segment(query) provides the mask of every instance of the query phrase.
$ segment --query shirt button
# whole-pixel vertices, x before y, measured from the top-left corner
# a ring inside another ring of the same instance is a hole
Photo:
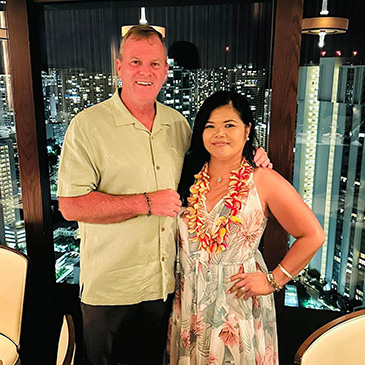
[[[163,233],[165,231],[165,227],[162,227],[161,230]]]
[[[165,261],[165,257],[164,256],[160,259],[163,261]]]
[[[157,165],[156,168],[158,170],[160,170],[160,166]]]

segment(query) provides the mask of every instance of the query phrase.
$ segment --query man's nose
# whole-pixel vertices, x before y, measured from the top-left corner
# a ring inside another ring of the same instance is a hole
[[[151,69],[150,65],[146,64],[142,64],[139,68],[139,72],[142,74],[149,74],[151,73]]]

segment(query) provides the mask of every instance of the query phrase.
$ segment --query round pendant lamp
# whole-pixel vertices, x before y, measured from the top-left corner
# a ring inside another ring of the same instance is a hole
[[[324,45],[324,41],[326,35],[344,34],[348,30],[349,20],[346,18],[339,17],[335,17],[321,16],[322,17],[305,18],[302,22],[302,34],[319,35],[319,41],[318,45],[321,49]],[[327,4],[327,0],[323,0],[322,5],[322,11],[319,13],[322,15],[328,15]]]

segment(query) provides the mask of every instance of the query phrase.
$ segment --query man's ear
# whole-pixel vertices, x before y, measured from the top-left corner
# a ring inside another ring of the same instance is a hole
[[[116,60],[116,70],[119,78],[121,78],[120,75],[122,67],[122,63],[119,57]]]
[[[168,73],[169,66],[167,62],[166,61],[165,72],[165,78],[164,82],[166,82]]]

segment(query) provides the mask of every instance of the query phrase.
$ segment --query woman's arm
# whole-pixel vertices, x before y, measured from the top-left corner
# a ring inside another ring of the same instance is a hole
[[[282,267],[291,275],[294,276],[300,272],[311,259],[323,243],[325,239],[324,233],[318,221],[310,209],[303,201],[292,185],[276,172],[270,169],[257,169],[254,174],[254,179],[261,201],[265,208],[269,209],[274,216],[286,231],[296,239],[281,263]],[[267,280],[266,274],[259,272],[253,273],[239,273],[230,278],[233,281],[240,279],[230,290],[232,292],[238,290],[237,296],[243,295],[243,290],[239,288],[244,287],[245,299],[253,295],[262,295],[272,293],[274,289]],[[277,283],[282,286],[291,279],[277,266],[272,273]]]

